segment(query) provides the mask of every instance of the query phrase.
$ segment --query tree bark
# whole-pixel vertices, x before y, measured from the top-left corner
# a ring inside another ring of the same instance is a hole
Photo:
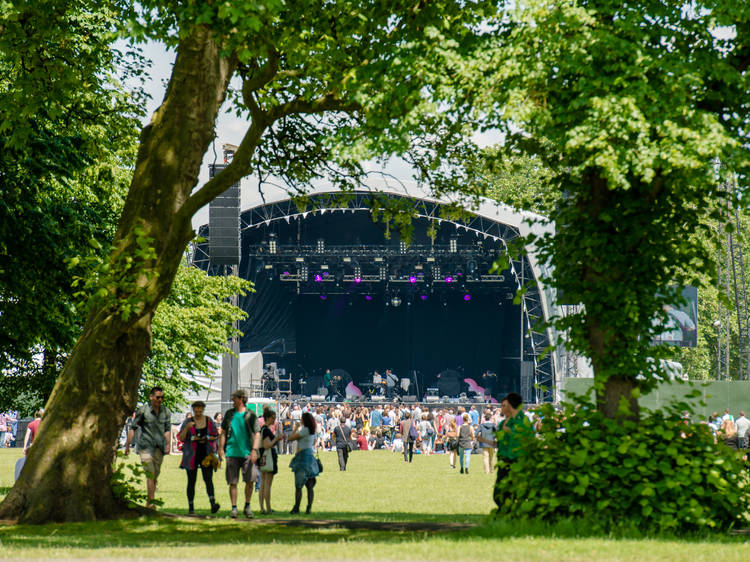
[[[136,167],[111,254],[111,267],[133,272],[128,280],[112,290],[117,302],[110,299],[94,307],[49,399],[37,437],[20,478],[0,506],[0,518],[29,523],[90,520],[120,516],[128,509],[111,492],[110,484],[115,443],[125,419],[136,407],[141,369],[151,347],[151,321],[157,305],[167,295],[187,242],[192,238],[191,213],[180,212],[197,182],[201,161],[214,135],[214,124],[236,63],[222,56],[208,28],[197,27],[180,41],[173,71],[163,103],[143,131]],[[152,241],[153,253],[144,258],[135,231],[140,230]],[[122,302],[130,304],[131,312],[123,314]],[[138,264],[130,271],[123,264]]]

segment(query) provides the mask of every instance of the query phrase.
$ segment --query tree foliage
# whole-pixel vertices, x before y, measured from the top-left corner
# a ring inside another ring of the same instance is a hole
[[[195,378],[196,374],[211,378],[215,370],[217,359],[227,352],[226,343],[229,338],[240,333],[234,328],[234,322],[245,318],[247,314],[228,300],[234,295],[243,295],[252,290],[252,283],[236,276],[210,276],[201,269],[185,264],[178,270],[169,296],[162,301],[156,311],[152,325],[153,335],[152,349],[143,367],[143,381],[141,385],[141,399],[146,402],[151,387],[158,385],[164,389],[165,404],[171,408],[184,404],[183,394],[188,390],[196,391],[202,388]]]
[[[576,404],[565,404],[562,411],[557,411],[549,404],[539,410],[542,422],[539,434],[523,442],[524,454],[511,468],[511,476],[500,483],[500,495],[504,501],[498,513],[518,518],[537,518],[549,522],[570,519],[584,519],[588,528],[611,532],[619,527],[633,526],[647,533],[685,533],[709,530],[724,530],[747,525],[750,506],[747,493],[750,482],[741,453],[715,441],[711,431],[706,424],[693,424],[682,418],[682,410],[691,408],[688,403],[674,405],[665,412],[651,412],[638,422],[630,421],[619,422],[607,418],[590,403],[579,399]]]
[[[82,322],[75,309],[71,285],[75,273],[64,265],[70,258],[92,252],[91,240],[100,248],[99,257],[113,237],[135,157],[137,137],[140,91],[124,92],[116,76],[128,77],[127,65],[139,66],[139,60],[109,48],[117,22],[113,4],[104,4],[94,13],[83,3],[44,0],[40,2],[5,3],[0,18],[0,136],[3,140],[0,155],[0,346],[0,368],[15,374],[33,375],[33,353],[59,354],[69,349],[78,336]]]
[[[539,243],[555,274],[550,282],[570,300],[584,304],[582,312],[556,321],[570,336],[570,346],[591,359],[599,391],[599,406],[614,417],[625,398],[626,412],[637,413],[637,387],[651,388],[660,365],[648,358],[664,354],[650,345],[664,301],[675,302],[678,296],[667,287],[696,281],[696,272],[712,272],[715,263],[710,246],[689,235],[701,231],[712,237],[705,218],[720,219],[713,211],[722,177],[714,164],[719,160],[729,169],[745,174],[748,163],[744,142],[747,98],[746,66],[748,9],[729,2],[668,3],[655,1],[629,3],[575,2],[518,2],[503,26],[500,41],[490,58],[494,72],[486,92],[506,132],[508,146],[539,156],[553,172],[553,182],[566,193],[552,215],[556,230]],[[732,25],[736,33],[718,34],[722,24]],[[641,382],[635,378],[641,373],[649,375]]]

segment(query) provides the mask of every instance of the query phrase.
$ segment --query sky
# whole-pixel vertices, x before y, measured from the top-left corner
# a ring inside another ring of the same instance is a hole
[[[175,57],[174,51],[168,51],[162,43],[150,42],[143,47],[144,55],[152,61],[150,79],[145,83],[145,88],[151,98],[148,104],[144,126],[149,120],[162,101]],[[230,104],[225,104],[220,113],[216,127],[217,135],[214,145],[216,152],[216,162],[220,164],[223,160],[222,144],[227,143],[237,145],[241,142],[244,133],[248,125],[246,121],[226,112]],[[399,182],[410,188],[416,188],[416,183],[413,179],[413,170],[401,159],[392,159],[386,167],[370,162],[365,164],[366,170],[376,172],[381,171],[386,172],[395,179],[389,183]],[[257,198],[258,181],[256,177],[248,176],[242,180],[242,209],[249,207]],[[208,181],[208,170],[215,157],[213,151],[210,147],[204,158],[199,177],[199,187]],[[481,146],[497,143],[500,139],[497,133],[490,132],[479,135],[473,140]],[[208,222],[208,207],[206,206],[193,216],[193,224],[195,228]],[[371,187],[376,188],[385,181],[374,174],[370,182]],[[279,189],[264,184],[264,193]]]

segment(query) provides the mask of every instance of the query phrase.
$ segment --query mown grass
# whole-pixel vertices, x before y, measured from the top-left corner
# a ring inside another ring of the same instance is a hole
[[[216,518],[144,517],[139,519],[72,524],[0,526],[0,550],[6,558],[109,558],[143,559],[244,558],[271,560],[391,559],[588,560],[737,560],[750,556],[750,543],[741,538],[720,536],[707,539],[652,539],[597,537],[576,523],[554,526],[491,520],[488,515],[493,505],[490,498],[493,477],[482,472],[480,459],[475,456],[469,476],[450,469],[445,456],[417,457],[411,465],[404,464],[402,457],[385,452],[355,452],[346,472],[339,472],[334,453],[322,454],[325,470],[319,479],[313,515],[293,518],[302,521],[334,520],[395,522],[475,523],[476,528],[453,531],[402,531],[370,529],[349,529],[331,524],[313,527],[286,526],[293,497],[292,476],[287,467],[289,457],[281,457],[281,469],[274,484],[273,506],[278,513],[249,521],[228,518],[228,494],[222,472],[216,473],[217,496],[223,507]],[[163,512],[186,514],[185,477],[178,467],[178,456],[168,457],[161,477],[159,495],[164,501]],[[13,466],[19,452],[0,449],[0,494],[4,494],[12,483]],[[199,514],[208,515],[208,501],[199,478],[196,505]],[[257,511],[257,499],[254,495],[252,507]]]

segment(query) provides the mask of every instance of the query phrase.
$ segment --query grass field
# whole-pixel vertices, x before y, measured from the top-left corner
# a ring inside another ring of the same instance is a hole
[[[471,474],[463,475],[449,468],[446,456],[416,456],[413,464],[407,466],[400,455],[380,451],[352,453],[348,471],[339,473],[334,453],[321,454],[325,469],[318,481],[314,511],[310,516],[288,516],[293,500],[292,474],[287,467],[289,457],[281,457],[281,469],[274,482],[272,504],[277,513],[272,516],[259,516],[256,496],[251,507],[257,512],[254,520],[228,518],[228,494],[222,472],[216,473],[217,498],[223,507],[215,518],[157,517],[78,524],[34,526],[0,526],[0,551],[5,559],[74,558],[105,559],[149,559],[236,558],[302,560],[380,559],[459,560],[717,560],[728,561],[750,557],[750,544],[738,537],[719,537],[710,541],[613,539],[604,537],[586,537],[587,529],[569,529],[562,535],[539,529],[520,528],[511,521],[490,520],[492,476],[483,474],[480,457],[473,456]],[[158,494],[164,501],[163,511],[184,516],[187,507],[184,491],[186,477],[178,467],[179,457],[166,458]],[[347,528],[330,520],[390,523],[398,522],[471,523],[477,527],[450,531],[361,528]],[[0,496],[12,485],[13,467],[19,451],[0,449]],[[195,500],[198,514],[208,515],[208,502],[200,477]],[[301,526],[288,523],[302,521]]]

